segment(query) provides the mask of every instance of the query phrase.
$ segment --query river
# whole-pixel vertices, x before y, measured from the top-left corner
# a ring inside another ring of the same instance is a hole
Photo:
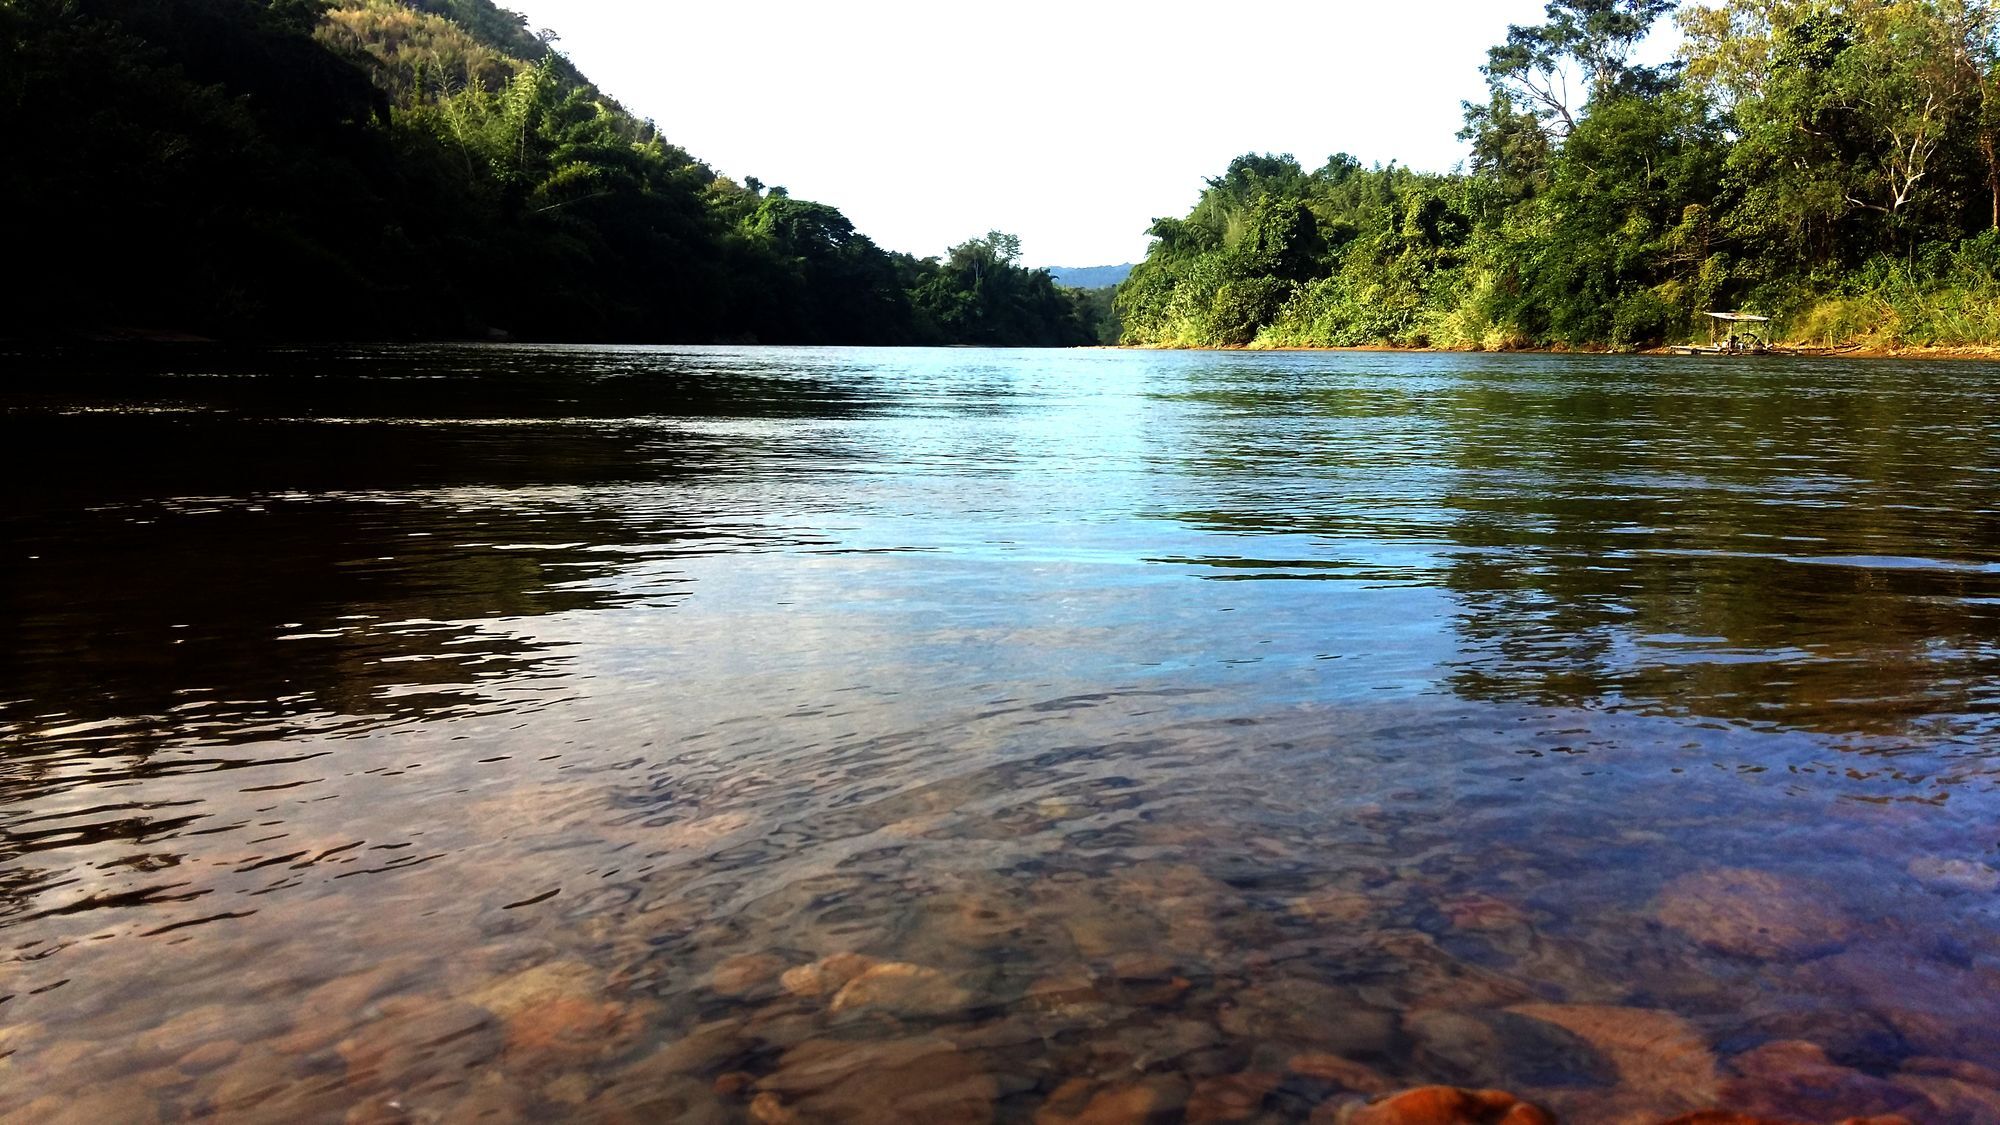
[[[1893,1111],[1919,1122],[1992,1121],[2000,1105],[2000,364],[1442,354],[543,347],[221,348],[7,352],[0,407],[0,1119],[847,1120],[1298,1120],[1383,1091],[1432,1083],[1501,1087],[1581,1121],[1650,1121],[1715,1104],[1812,1120]]]

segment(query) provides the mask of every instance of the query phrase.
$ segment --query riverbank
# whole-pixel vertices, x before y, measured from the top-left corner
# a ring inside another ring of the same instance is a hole
[[[1238,346],[1194,347],[1143,344],[1102,346],[1102,350],[1167,351],[1354,353],[1450,353],[1624,355],[1666,356],[1676,354],[1667,346],[1649,348],[1577,347],[1558,346],[1492,348],[1426,345],[1412,346],[1389,344],[1331,346],[1263,345],[1254,344]],[[1779,344],[1780,348],[1797,349],[1796,357],[1815,358],[1918,360],[1943,360],[2000,362],[2000,345],[1968,345],[1938,346],[1867,344],[1839,347],[1827,347],[1799,344]]]

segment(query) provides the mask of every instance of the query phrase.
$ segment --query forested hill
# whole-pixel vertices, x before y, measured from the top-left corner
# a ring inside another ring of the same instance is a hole
[[[1189,216],[1156,220],[1149,255],[1117,294],[1127,342],[1175,345],[1637,346],[1706,335],[1704,311],[1742,308],[1779,317],[1778,333],[1801,343],[1986,344],[2000,342],[2000,22],[1994,0],[1552,0],[1544,24],[1513,27],[1485,64],[1488,99],[1464,108],[1470,170],[1439,176],[1337,156],[1309,170],[1289,156],[1245,155],[1213,179]],[[1677,60],[1656,67],[1633,63],[1634,47],[1662,19],[1678,19],[1684,46]]]
[[[833,207],[791,197],[781,188],[723,178],[607,98],[513,14],[480,0],[0,0],[0,112],[13,156],[0,164],[0,217],[16,293],[0,313],[0,337],[150,329],[216,336],[351,339],[505,334],[530,339],[1067,345],[1096,340],[1095,305],[1016,263],[1018,239],[991,231],[930,260],[882,251]]]

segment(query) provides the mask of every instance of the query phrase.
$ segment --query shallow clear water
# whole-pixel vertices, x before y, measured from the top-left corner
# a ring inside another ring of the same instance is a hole
[[[5,354],[0,448],[0,1117],[372,1119],[1058,1120],[1095,1100],[1151,1099],[1159,1120],[1289,1120],[1383,1089],[1437,1082],[1502,1086],[1586,1121],[1647,1121],[1718,1102],[1812,1119],[1891,1110],[1925,1122],[2000,1115],[2000,506],[2000,366],[1460,355],[426,347]]]

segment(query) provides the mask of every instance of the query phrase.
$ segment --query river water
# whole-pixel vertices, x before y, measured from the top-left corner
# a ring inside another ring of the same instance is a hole
[[[1919,1122],[2000,1120],[2000,366],[1972,364],[1462,355],[474,347],[228,350],[9,352],[0,458],[0,1118],[311,1120],[1301,1120],[1388,1090],[1431,1083],[1502,1087],[1582,1121],[1650,1121],[1715,1104],[1812,1120],[1893,1111]]]

